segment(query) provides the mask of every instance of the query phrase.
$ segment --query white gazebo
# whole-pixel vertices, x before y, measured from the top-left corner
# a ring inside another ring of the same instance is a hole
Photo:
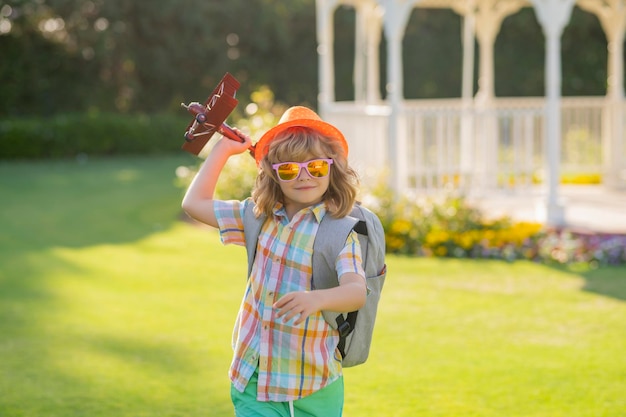
[[[319,109],[321,114],[344,131],[351,145],[351,161],[363,171],[387,169],[390,186],[401,193],[434,191],[452,187],[470,195],[499,192],[528,193],[539,176],[545,187],[545,219],[548,224],[559,225],[564,222],[563,207],[559,200],[559,178],[564,165],[570,170],[591,170],[602,175],[604,186],[616,189],[626,186],[626,157],[624,143],[624,119],[625,115],[623,49],[626,26],[626,0],[316,0],[319,65]],[[462,87],[459,99],[407,100],[403,97],[402,41],[412,11],[415,7],[452,9],[463,18],[463,46]],[[545,97],[502,98],[494,94],[494,45],[503,20],[524,7],[532,7],[542,28],[546,43],[545,76]],[[608,39],[608,65],[607,94],[603,97],[561,97],[561,36],[575,5],[597,16]],[[333,21],[335,11],[340,5],[353,6],[356,16],[354,78],[355,101],[336,101],[334,96]],[[566,160],[562,157],[562,144],[572,140],[595,144],[598,154],[597,163],[583,167],[579,162]],[[383,34],[387,48],[387,97],[381,100],[378,50]],[[478,93],[473,94],[474,41],[479,45]]]

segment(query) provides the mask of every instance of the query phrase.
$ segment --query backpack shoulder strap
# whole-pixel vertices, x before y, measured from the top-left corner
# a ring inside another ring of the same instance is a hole
[[[363,266],[368,277],[378,275],[384,266],[385,260],[385,233],[381,222],[377,215],[365,207],[358,204],[356,204],[350,215],[360,220],[355,227],[355,231],[357,231],[362,251],[362,259],[369,261]]]
[[[325,215],[320,224],[315,239],[313,249],[313,277],[312,281],[313,289],[325,289],[335,287],[339,285],[335,267],[336,258],[344,246],[348,236],[358,222],[358,219],[348,216],[344,218],[335,218],[328,215]]]
[[[255,204],[251,203],[246,205],[243,219],[245,244],[248,260],[248,277],[250,276],[256,253],[258,238],[263,224],[267,216],[263,215],[256,217],[254,212]]]
[[[314,289],[323,289],[337,287],[339,283],[335,265],[336,259],[343,248],[350,232],[353,230],[362,233],[365,225],[365,233],[367,233],[366,225],[359,218],[350,216],[336,219],[327,214],[322,220],[315,238],[313,254],[313,270],[312,285]],[[343,359],[346,355],[345,348],[347,337],[355,328],[358,311],[346,312],[336,312],[324,310],[322,313],[327,323],[333,328],[338,330],[341,336],[337,346]],[[355,208],[351,214],[359,214]],[[359,234],[359,241],[362,241]]]

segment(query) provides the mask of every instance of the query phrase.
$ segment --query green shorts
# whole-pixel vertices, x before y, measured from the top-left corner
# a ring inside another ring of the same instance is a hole
[[[340,378],[321,390],[301,399],[293,401],[294,417],[341,417],[344,400],[344,388],[343,377]],[[255,371],[243,393],[234,388],[231,383],[231,397],[235,410],[236,417],[291,417],[290,402],[262,402],[256,400],[258,373]]]

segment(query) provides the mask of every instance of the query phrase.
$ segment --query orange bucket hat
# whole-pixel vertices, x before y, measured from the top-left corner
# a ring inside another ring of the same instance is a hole
[[[280,119],[277,125],[266,132],[255,145],[254,155],[257,165],[259,165],[264,156],[268,153],[270,143],[279,134],[292,127],[306,127],[314,129],[323,135],[336,140],[341,144],[346,158],[348,155],[348,145],[343,135],[337,128],[330,124],[325,122],[312,110],[306,107],[300,106],[295,106],[287,109]]]

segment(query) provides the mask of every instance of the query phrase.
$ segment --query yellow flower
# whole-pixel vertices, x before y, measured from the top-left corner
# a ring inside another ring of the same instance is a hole
[[[386,243],[387,249],[391,252],[397,251],[401,249],[405,246],[405,242],[404,239],[402,239],[396,236],[391,236],[387,235],[386,239]]]
[[[411,224],[408,220],[398,219],[393,222],[390,229],[391,233],[398,234],[407,234],[411,229]]]
[[[472,248],[475,243],[474,234],[470,231],[466,232],[464,232],[456,235],[454,240],[457,245],[466,250],[468,250]]]
[[[425,243],[430,246],[435,246],[444,242],[445,242],[451,238],[448,232],[441,230],[432,230],[426,235],[425,239]]]

